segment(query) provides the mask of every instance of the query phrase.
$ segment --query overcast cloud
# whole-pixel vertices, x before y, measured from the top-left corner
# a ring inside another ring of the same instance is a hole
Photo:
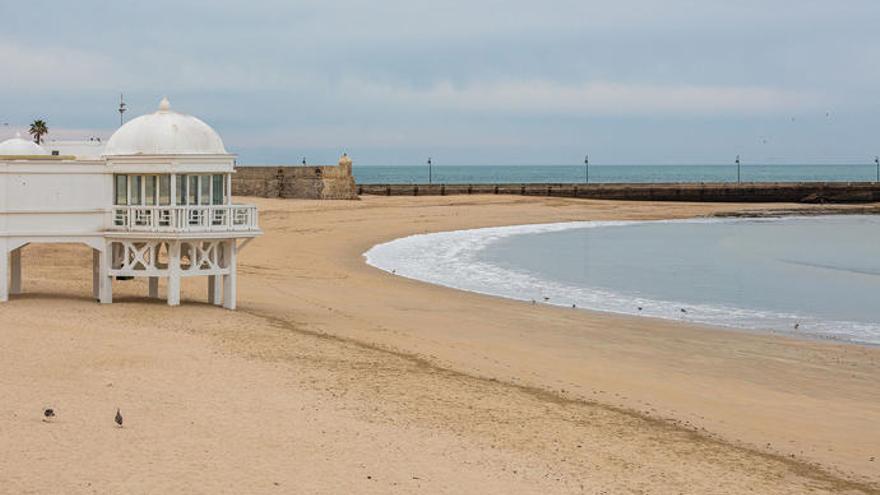
[[[46,118],[55,137],[109,136],[118,124],[117,103],[122,90],[131,108],[128,118],[153,110],[162,95],[168,95],[175,109],[199,116],[215,127],[243,163],[333,161],[344,150],[353,155],[357,164],[421,164],[429,154],[440,164],[577,164],[587,152],[595,163],[722,163],[741,153],[747,161],[768,163],[867,162],[880,152],[877,121],[880,117],[880,3],[875,0],[653,1],[428,1],[422,0],[344,1],[60,1],[0,2],[0,133],[10,134],[35,118]]]

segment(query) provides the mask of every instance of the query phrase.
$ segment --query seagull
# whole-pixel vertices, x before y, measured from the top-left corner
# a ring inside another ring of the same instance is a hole
[[[117,407],[117,411],[114,419],[116,423],[120,428],[123,427],[123,417],[120,411]]]
[[[50,408],[46,408],[43,412],[44,417],[44,421],[47,421],[55,417],[55,414],[54,409]]]

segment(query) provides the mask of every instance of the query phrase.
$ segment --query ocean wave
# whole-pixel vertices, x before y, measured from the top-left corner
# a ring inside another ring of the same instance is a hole
[[[367,264],[403,277],[467,291],[518,300],[620,314],[693,322],[707,325],[795,334],[820,338],[875,344],[880,344],[880,326],[858,322],[825,320],[807,314],[781,313],[717,304],[695,304],[684,301],[644,298],[593,287],[576,286],[546,279],[528,271],[499,266],[480,259],[478,254],[489,245],[512,236],[546,233],[577,229],[610,228],[648,223],[697,223],[776,222],[784,219],[695,218],[697,219],[645,221],[588,221],[496,227],[414,235],[374,246],[364,254]]]

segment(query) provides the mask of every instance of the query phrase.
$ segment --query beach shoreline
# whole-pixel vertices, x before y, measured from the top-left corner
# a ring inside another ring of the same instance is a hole
[[[47,480],[29,466],[42,440],[84,445],[84,452],[122,449],[135,460],[152,459],[159,473],[182,475],[180,463],[208,447],[214,467],[198,463],[193,483],[211,475],[211,486],[270,492],[277,485],[254,485],[253,474],[275,475],[280,485],[306,487],[321,493],[411,491],[503,493],[545,491],[592,493],[629,491],[739,493],[747,486],[765,493],[801,493],[808,485],[820,493],[877,492],[880,407],[880,349],[702,327],[692,324],[569,310],[464,292],[397,277],[365,264],[361,254],[375,244],[408,235],[471,228],[556,221],[683,218],[780,208],[807,213],[819,208],[847,212],[846,206],[645,203],[489,196],[485,197],[369,197],[357,202],[317,202],[256,199],[265,235],[241,251],[239,312],[227,313],[202,303],[204,287],[185,282],[183,307],[171,308],[145,300],[145,282],[120,284],[114,307],[95,306],[86,296],[87,279],[74,269],[64,281],[53,280],[51,256],[36,260],[33,253],[71,257],[75,248],[36,246],[25,252],[27,293],[0,309],[0,325],[6,345],[0,368],[5,395],[15,400],[0,407],[0,439],[12,447],[0,464],[15,488],[34,487],[37,493],[68,486],[75,476],[60,458]],[[21,419],[48,389],[66,398],[59,416],[123,397],[147,434],[124,445],[97,427],[77,431],[61,420],[55,426]],[[133,487],[148,476],[128,464],[118,473],[108,460],[92,482],[103,488]],[[242,453],[231,453],[217,446],[224,437],[238,438]],[[195,433],[186,429],[183,417],[212,418]],[[296,436],[289,463],[265,457],[287,449]],[[264,424],[266,411],[285,416],[277,429]],[[60,312],[34,312],[49,302]],[[182,492],[178,483],[152,486]],[[402,476],[400,466],[422,475]],[[194,439],[179,444],[173,435]],[[243,465],[249,474],[229,470]],[[367,479],[361,463],[373,470]]]

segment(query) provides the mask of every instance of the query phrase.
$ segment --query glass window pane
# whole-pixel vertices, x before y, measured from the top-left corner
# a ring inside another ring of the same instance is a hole
[[[205,205],[210,204],[210,200],[211,196],[210,191],[211,185],[210,180],[210,176],[200,176],[200,183],[201,187],[200,194],[200,204]]]
[[[198,176],[189,176],[188,184],[188,205],[197,205],[198,203],[197,199],[198,189]]]
[[[156,204],[157,182],[157,176],[154,176],[146,176],[145,189],[145,204],[151,206]]]
[[[222,175],[212,175],[212,205],[220,205],[224,204],[224,181]]]
[[[131,204],[136,205],[142,205],[142,190],[143,176],[136,175],[131,177]]]
[[[185,205],[186,191],[186,175],[176,175],[176,205],[180,206]]]
[[[170,175],[160,175],[159,178],[159,205],[170,205]]]
[[[116,174],[115,177],[115,205],[128,205],[128,176],[123,174]]]

